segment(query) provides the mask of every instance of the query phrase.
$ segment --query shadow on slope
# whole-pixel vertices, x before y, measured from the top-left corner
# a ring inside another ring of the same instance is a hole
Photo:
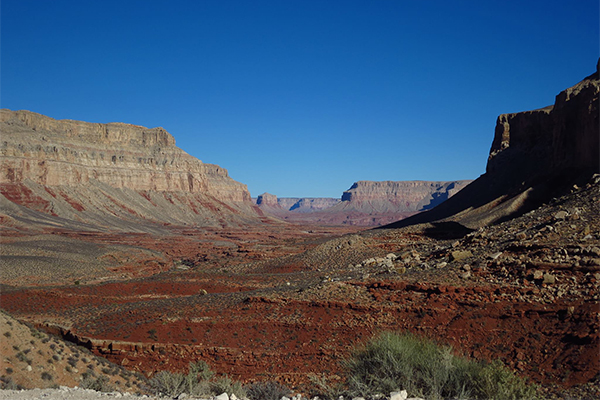
[[[454,196],[432,209],[380,228],[397,228],[440,221],[459,223],[464,229],[454,229],[455,233],[509,220],[534,209],[556,197],[566,194],[575,186],[579,187],[589,182],[591,177],[600,171],[600,159],[599,110],[598,101],[600,89],[599,73],[597,71],[574,86],[563,91],[557,95],[554,105],[537,110],[500,115],[497,120],[495,133],[485,173]]]

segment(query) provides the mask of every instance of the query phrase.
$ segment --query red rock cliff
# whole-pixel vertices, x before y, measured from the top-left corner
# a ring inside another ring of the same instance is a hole
[[[586,184],[594,174],[600,172],[600,115],[599,102],[600,84],[598,70],[574,86],[559,93],[556,97],[554,105],[538,110],[499,115],[485,173],[451,199],[432,210],[388,226],[397,227],[421,223],[441,221],[454,222],[470,228],[474,228],[508,219],[533,209],[573,188]]]
[[[149,128],[121,123],[100,124],[68,120],[57,120],[27,111],[0,110],[0,127],[3,136],[0,145],[0,181],[3,210],[8,206],[7,201],[55,216],[86,221],[94,215],[99,218],[104,213],[126,220],[148,220],[154,222],[179,224],[220,225],[236,221],[240,222],[256,218],[246,186],[230,178],[226,170],[216,165],[203,163],[175,146],[175,138],[162,128]]]

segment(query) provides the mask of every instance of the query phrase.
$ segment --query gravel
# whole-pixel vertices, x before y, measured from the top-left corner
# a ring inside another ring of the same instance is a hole
[[[73,400],[87,400],[103,398],[113,398],[138,399],[155,400],[159,398],[144,395],[140,396],[128,393],[112,392],[100,392],[88,389],[63,387],[57,389],[42,389],[20,390],[0,390],[0,399],[3,400]]]

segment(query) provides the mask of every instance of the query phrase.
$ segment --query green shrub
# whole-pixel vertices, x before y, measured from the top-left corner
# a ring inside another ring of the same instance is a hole
[[[110,386],[109,378],[105,376],[100,376],[96,378],[94,376],[91,372],[82,374],[83,379],[80,385],[81,388],[87,389],[91,389],[96,391],[105,392],[111,392],[116,389],[111,385]]]
[[[520,399],[535,398],[537,390],[535,386],[529,385],[521,378],[517,376],[498,360],[484,366],[483,364],[476,377],[475,384],[482,398],[497,400],[506,399]]]
[[[172,397],[177,397],[183,393],[195,396],[203,396],[218,395],[224,392],[231,394],[235,394],[238,398],[242,398],[246,395],[241,383],[232,380],[226,375],[214,380],[214,373],[204,361],[200,361],[195,363],[190,363],[188,374],[174,373],[167,371],[161,371],[154,375],[149,381],[150,390],[155,394]]]
[[[168,371],[160,371],[151,378],[149,382],[151,389],[155,394],[176,398],[185,391],[186,377],[180,373],[172,373]]]
[[[308,376],[312,385],[311,392],[311,397],[315,397],[322,398],[325,400],[337,400],[341,396],[345,395],[347,391],[345,385],[341,382],[336,382],[332,383],[327,381],[325,377],[312,374]]]
[[[246,392],[247,396],[250,400],[279,400],[283,397],[290,397],[291,393],[291,390],[285,386],[273,381],[268,381],[264,382],[257,382],[250,385],[246,388]]]
[[[188,375],[194,376],[197,380],[202,381],[207,381],[211,380],[214,376],[214,372],[211,370],[209,365],[204,361],[200,361],[189,364],[189,371]]]
[[[214,377],[214,373],[206,362],[202,361],[197,361],[199,362],[189,364],[189,370],[186,379],[186,393],[195,396],[211,395],[210,384],[210,380]]]
[[[237,381],[234,381],[226,375],[225,375],[215,380],[210,383],[210,388],[212,393],[216,395],[223,394],[221,393],[235,394],[237,398],[242,398],[246,397],[246,393],[241,383]]]
[[[526,384],[524,380],[516,376],[499,362],[488,364],[469,360],[455,356],[450,346],[438,345],[432,341],[409,334],[399,334],[384,332],[353,352],[350,358],[341,363],[347,373],[348,395],[365,397],[379,393],[386,394],[399,389],[407,390],[409,395],[431,399],[453,398],[460,399],[470,398],[485,399],[526,399],[535,398],[536,389]]]

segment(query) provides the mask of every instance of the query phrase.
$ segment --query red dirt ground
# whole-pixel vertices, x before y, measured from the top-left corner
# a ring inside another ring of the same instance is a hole
[[[351,348],[383,330],[409,330],[453,345],[460,353],[479,359],[502,359],[512,368],[540,383],[559,383],[566,386],[592,381],[598,370],[598,322],[589,319],[598,312],[596,302],[558,300],[550,304],[532,302],[537,286],[509,287],[482,282],[464,283],[449,282],[443,277],[415,275],[360,279],[343,270],[335,271],[335,279],[292,259],[286,263],[268,261],[280,256],[312,248],[331,232],[318,235],[289,230],[272,233],[271,238],[257,232],[221,231],[199,233],[191,230],[157,240],[149,235],[88,234],[80,238],[98,243],[123,243],[164,252],[173,260],[185,260],[193,269],[173,270],[144,278],[87,285],[4,289],[1,294],[2,308],[13,315],[88,346],[96,353],[130,369],[150,374],[164,369],[185,371],[189,361],[205,359],[216,371],[244,381],[277,379],[291,387],[302,388],[311,373],[335,376],[340,373],[338,361],[349,354]],[[384,253],[401,245],[386,238],[371,245],[374,253]],[[586,280],[582,271],[575,278]],[[241,262],[263,260],[252,265]]]

